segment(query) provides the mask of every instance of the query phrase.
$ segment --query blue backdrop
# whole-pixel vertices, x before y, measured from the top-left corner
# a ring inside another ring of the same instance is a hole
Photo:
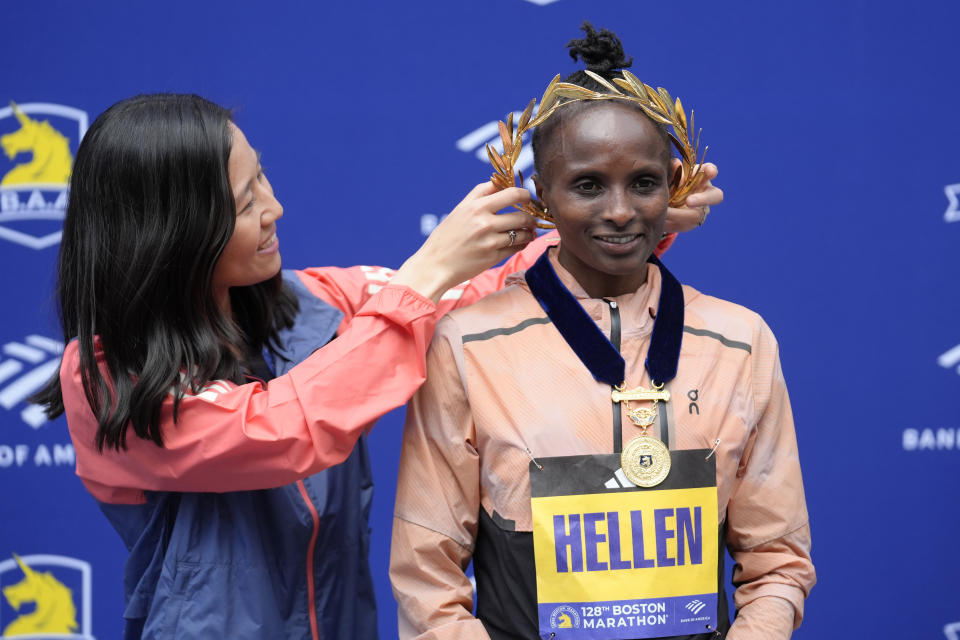
[[[48,121],[72,154],[88,123],[114,101],[144,91],[196,92],[237,110],[236,120],[263,158],[286,214],[279,226],[286,266],[400,264],[422,241],[423,233],[473,185],[489,176],[489,166],[474,154],[494,134],[483,127],[540,94],[552,75],[575,68],[563,49],[584,18],[617,31],[635,60],[634,71],[649,84],[665,86],[695,112],[727,198],[702,229],[684,235],[666,257],[674,274],[701,290],[760,311],[777,334],[796,416],[819,578],[797,638],[960,638],[957,549],[960,442],[960,150],[958,60],[960,4],[953,2],[826,2],[658,3],[623,0],[487,0],[323,3],[181,2],[160,3],[18,2],[0,6],[1,108],[14,99],[32,119]],[[82,638],[117,638],[121,627],[123,546],[74,475],[72,450],[64,421],[47,422],[23,401],[58,364],[57,331],[51,293],[63,204],[63,180],[26,188],[13,180],[0,186],[0,588],[24,578],[13,554],[71,588]],[[370,439],[377,484],[372,555],[382,638],[395,637],[395,610],[386,575],[391,515],[402,414],[382,418]],[[9,107],[0,110],[0,177],[36,159],[20,142],[22,125]],[[19,614],[6,598],[0,598],[0,634]]]

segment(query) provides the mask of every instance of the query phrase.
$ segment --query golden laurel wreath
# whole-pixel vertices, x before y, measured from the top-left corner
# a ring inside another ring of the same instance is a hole
[[[561,106],[584,100],[624,100],[637,104],[654,122],[670,126],[669,137],[681,156],[682,171],[676,174],[670,185],[669,206],[679,206],[699,184],[702,178],[701,169],[707,146],[700,155],[699,148],[700,130],[693,142],[688,134],[693,128],[693,111],[691,110],[689,127],[680,99],[672,99],[667,90],[662,88],[653,89],[627,70],[622,70],[622,78],[614,78],[613,82],[624,91],[592,71],[584,72],[611,92],[605,93],[596,92],[572,83],[560,82],[560,75],[555,76],[544,92],[536,118],[532,116],[537,99],[532,99],[520,117],[515,131],[513,124],[513,113],[509,114],[506,122],[499,121],[499,131],[503,147],[502,154],[488,144],[486,150],[495,171],[490,180],[498,190],[523,185],[524,179],[521,171],[518,180],[513,169],[522,149],[522,135],[545,121]],[[542,202],[535,198],[518,209],[545,221],[537,223],[539,228],[552,228],[553,221]]]

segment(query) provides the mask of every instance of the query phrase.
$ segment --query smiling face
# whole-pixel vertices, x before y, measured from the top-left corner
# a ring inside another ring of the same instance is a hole
[[[229,308],[229,287],[248,286],[268,280],[277,274],[281,267],[278,239],[276,233],[276,220],[283,215],[283,208],[274,196],[272,188],[259,163],[259,156],[250,145],[241,130],[231,123],[232,145],[228,161],[228,176],[235,203],[236,218],[233,232],[214,268],[213,279],[213,291],[222,308]]]
[[[562,118],[539,151],[538,165],[543,171],[536,179],[538,197],[547,205],[561,237],[558,260],[576,279],[591,297],[610,297],[636,291],[646,280],[646,262],[662,237],[669,199],[670,153],[655,125],[639,111],[611,100],[565,113],[561,111],[553,116]]]

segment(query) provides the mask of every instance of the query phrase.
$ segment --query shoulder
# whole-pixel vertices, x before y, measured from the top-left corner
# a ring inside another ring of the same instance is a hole
[[[724,346],[752,353],[755,349],[767,347],[776,342],[772,332],[762,317],[754,311],[736,303],[705,294],[688,285],[683,285],[685,302],[684,334],[702,337],[717,341]]]
[[[519,276],[512,276],[504,288],[483,298],[469,306],[452,311],[439,322],[436,332],[458,342],[470,342],[482,336],[502,334],[521,329],[532,321],[546,318],[546,314],[530,293],[521,285]]]

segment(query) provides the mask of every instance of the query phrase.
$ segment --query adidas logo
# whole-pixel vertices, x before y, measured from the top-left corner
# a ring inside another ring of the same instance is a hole
[[[697,600],[693,600],[684,607],[693,614],[698,614],[707,606],[704,602]]]
[[[40,335],[29,335],[21,342],[17,341],[5,343],[0,348],[0,408],[11,410],[48,382],[59,369],[61,355],[63,351],[63,344],[56,340]],[[20,410],[20,416],[24,422],[33,428],[38,429],[46,423],[47,419],[41,407],[36,405],[30,405]]]
[[[624,488],[632,488],[637,486],[627,478],[623,472],[622,468],[618,468],[613,477],[604,484],[605,488],[612,490]]]

